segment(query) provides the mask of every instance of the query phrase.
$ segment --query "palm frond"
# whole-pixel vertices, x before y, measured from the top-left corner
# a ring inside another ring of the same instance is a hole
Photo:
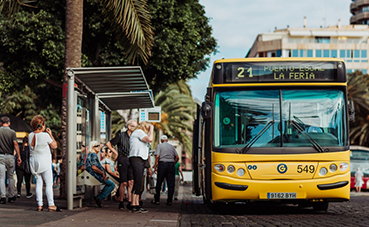
[[[150,50],[153,46],[154,39],[150,15],[147,4],[145,0],[101,0],[103,8],[103,11],[106,15],[108,20],[117,28],[118,40],[120,44],[124,49],[127,55],[127,57],[133,64],[140,59],[146,64],[151,54]]]

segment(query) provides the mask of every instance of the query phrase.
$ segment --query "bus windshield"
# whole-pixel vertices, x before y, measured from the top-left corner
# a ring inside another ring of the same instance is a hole
[[[214,145],[219,148],[230,147],[241,148],[253,141],[251,147],[313,147],[315,142],[320,147],[330,147],[345,146],[347,143],[345,99],[344,91],[338,90],[286,90],[281,89],[279,90],[258,90],[236,91],[227,91],[217,92],[215,98]]]

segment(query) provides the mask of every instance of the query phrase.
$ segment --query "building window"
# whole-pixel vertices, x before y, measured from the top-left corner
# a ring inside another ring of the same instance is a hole
[[[320,50],[316,50],[316,54],[315,52],[316,57],[322,57],[322,51]]]
[[[352,70],[351,69],[347,69],[346,72],[347,73],[352,73]]]
[[[307,50],[307,57],[313,57],[313,50]]]
[[[361,50],[361,58],[367,58],[367,50]]]
[[[298,50],[294,49],[296,50],[292,50],[292,57],[298,57]]]
[[[362,10],[361,8],[362,12],[369,12],[369,6],[364,6],[366,7],[362,7]]]
[[[367,70],[366,69],[362,69],[364,70],[361,70],[363,74],[367,74]]]
[[[360,58],[360,50],[354,50],[354,58]]]
[[[300,50],[300,57],[305,57],[304,54],[305,51],[304,50]]]
[[[315,37],[315,42],[318,43],[330,43],[330,37]]]
[[[276,57],[281,57],[282,55],[282,51],[280,50],[276,50]]]
[[[323,57],[330,57],[329,54],[330,51],[328,50],[323,50]]]
[[[331,57],[333,58],[337,58],[338,57],[337,54],[337,50],[331,50]]]
[[[346,58],[352,58],[352,51],[348,50],[347,50],[346,54],[347,52]]]
[[[347,51],[343,50],[340,50],[340,58],[345,58],[345,52]]]

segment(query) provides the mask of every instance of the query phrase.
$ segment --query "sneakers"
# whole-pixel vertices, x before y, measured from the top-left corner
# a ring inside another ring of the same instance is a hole
[[[131,210],[130,212],[133,213],[146,213],[149,211],[143,208],[138,206],[134,206]]]
[[[96,203],[99,208],[103,207],[101,205],[101,200],[96,197],[94,197]]]
[[[1,204],[6,204],[6,198],[1,198],[0,203]]]
[[[31,193],[29,194],[28,195],[27,193],[26,198],[29,199],[33,197],[33,194]]]
[[[147,213],[149,211],[141,207],[139,207],[140,214],[141,213]]]
[[[17,198],[20,198],[21,196],[21,194],[19,192],[17,195]]]
[[[120,202],[119,205],[118,209],[119,209],[123,210],[124,208],[124,202]]]
[[[14,203],[12,202],[16,201],[16,196],[12,196],[14,197],[8,198],[8,202],[10,203]]]
[[[140,213],[140,211],[139,207],[135,206],[131,208],[133,209],[130,210],[131,213]]]

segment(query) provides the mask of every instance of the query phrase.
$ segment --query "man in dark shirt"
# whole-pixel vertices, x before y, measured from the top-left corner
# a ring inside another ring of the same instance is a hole
[[[133,176],[132,169],[128,157],[130,150],[130,141],[129,143],[130,136],[137,125],[137,122],[133,120],[129,120],[127,123],[127,130],[124,132],[118,133],[113,139],[109,141],[106,145],[118,158],[118,170],[121,184],[119,190],[120,200],[119,209],[124,209],[124,195],[125,189],[127,186],[127,192],[128,202],[127,207],[129,210],[132,199]],[[117,146],[117,150],[113,149],[116,144]]]
[[[15,182],[13,176],[15,167],[14,150],[15,148],[17,155],[17,164],[20,165],[21,161],[19,146],[17,140],[15,131],[9,128],[10,124],[10,119],[5,116],[1,118],[2,125],[0,128],[0,189],[1,197],[0,204],[6,204],[6,198],[5,173],[7,170],[8,181],[9,179],[8,192],[8,202],[13,202],[16,200],[15,191]]]

